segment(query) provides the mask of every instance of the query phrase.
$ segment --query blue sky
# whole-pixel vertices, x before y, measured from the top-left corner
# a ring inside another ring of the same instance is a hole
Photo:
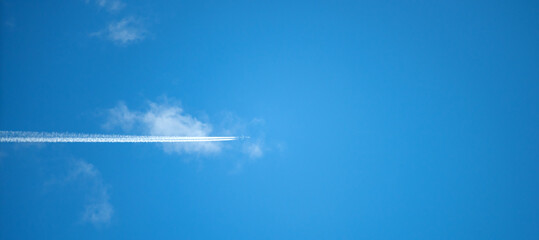
[[[1,0],[0,105],[0,130],[86,133],[213,136],[222,135],[252,136],[248,141],[201,144],[105,144],[90,143],[26,144],[0,143],[0,239],[121,239],[539,239],[539,3],[531,1],[182,1],[81,0],[25,1]]]

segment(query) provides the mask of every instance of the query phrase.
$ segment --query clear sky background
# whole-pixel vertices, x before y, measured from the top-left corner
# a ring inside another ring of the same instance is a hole
[[[89,133],[216,136],[225,135],[252,136],[246,141],[202,145],[120,144],[0,144],[0,239],[539,239],[539,4],[535,1],[156,1],[129,0],[1,0],[0,99],[0,130]]]

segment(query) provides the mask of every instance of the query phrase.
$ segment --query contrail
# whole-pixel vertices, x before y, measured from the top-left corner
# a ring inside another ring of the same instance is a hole
[[[125,135],[86,134],[70,133],[56,133],[16,131],[0,131],[0,142],[21,143],[163,143],[186,142],[203,142],[232,141],[240,139],[234,136],[220,137],[196,137],[174,136],[147,136]]]

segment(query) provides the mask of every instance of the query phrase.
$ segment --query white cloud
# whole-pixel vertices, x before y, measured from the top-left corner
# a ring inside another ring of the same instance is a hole
[[[109,187],[104,184],[100,173],[93,165],[82,160],[75,160],[73,163],[66,179],[67,182],[78,181],[82,181],[86,183],[91,190],[87,197],[87,201],[85,205],[85,209],[82,215],[82,221],[89,222],[95,225],[108,224],[110,221],[114,212],[113,206],[110,202]]]
[[[119,127],[126,130],[136,127],[141,130],[143,134],[169,136],[196,136],[201,137],[212,135],[212,127],[209,123],[205,123],[190,115],[184,112],[180,106],[174,105],[150,103],[149,109],[145,112],[130,111],[122,102],[114,108],[109,110],[109,119],[104,125],[105,128],[111,129],[115,127]],[[194,153],[211,154],[220,152],[222,148],[222,144],[218,142],[195,142],[191,143],[167,143],[163,144],[163,148],[166,152],[185,153]]]
[[[212,129],[211,125],[207,123],[204,123],[193,117],[183,112],[182,108],[175,106],[165,106],[152,103],[149,111],[141,115],[141,119],[148,131],[149,135],[164,135],[187,136],[195,136],[199,137],[206,136],[210,136]],[[164,144],[165,151],[171,152],[202,153],[216,153],[221,151],[221,144],[217,142],[202,142],[198,143],[170,143]]]
[[[179,104],[165,100],[165,103],[160,104],[151,102],[145,111],[135,111],[131,110],[122,102],[112,109],[107,110],[108,118],[103,127],[109,130],[119,128],[132,134],[156,135],[169,136],[243,136],[250,136],[250,138],[244,139],[240,142],[232,143],[210,142],[176,143],[165,143],[161,144],[164,151],[168,153],[185,154],[200,154],[209,155],[221,153],[226,150],[239,153],[247,158],[237,158],[237,169],[241,169],[243,164],[262,157],[268,149],[265,145],[264,140],[264,133],[259,130],[264,124],[264,120],[256,118],[250,121],[244,121],[232,113],[226,112],[222,114],[222,118],[216,129],[207,121],[203,121],[185,112]]]

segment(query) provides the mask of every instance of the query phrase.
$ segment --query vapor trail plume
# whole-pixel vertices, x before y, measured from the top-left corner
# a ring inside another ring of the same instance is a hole
[[[231,136],[225,137],[195,137],[173,136],[147,136],[125,135],[115,135],[93,134],[63,133],[30,132],[20,131],[0,131],[0,142],[23,143],[76,143],[74,142],[83,143],[164,143],[187,142],[206,142],[229,141],[238,140],[238,137]]]

